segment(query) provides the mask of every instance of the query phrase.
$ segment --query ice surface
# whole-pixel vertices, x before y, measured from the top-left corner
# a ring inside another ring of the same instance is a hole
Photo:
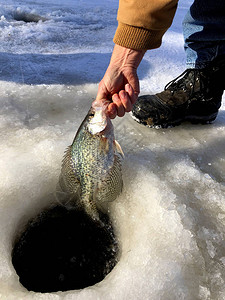
[[[0,299],[14,300],[23,299],[85,300],[92,299],[166,299],[225,299],[225,246],[224,242],[225,224],[225,188],[224,184],[225,154],[225,114],[223,106],[214,124],[205,126],[188,124],[165,130],[149,129],[134,122],[128,115],[121,119],[114,120],[115,134],[125,153],[125,162],[123,170],[124,184],[123,194],[110,206],[110,213],[119,236],[122,252],[120,261],[110,274],[99,284],[79,291],[70,291],[62,293],[44,294],[28,292],[20,284],[11,263],[11,251],[14,238],[24,223],[52,201],[49,195],[53,192],[58,178],[64,150],[72,142],[74,135],[96,95],[98,82],[103,75],[109,61],[113,44],[112,39],[116,26],[117,1],[66,0],[62,2],[58,0],[10,0],[6,1],[0,0],[0,129]],[[140,67],[139,72],[142,93],[160,91],[167,82],[182,72],[185,66],[185,59],[181,29],[181,21],[191,1],[180,2],[173,25],[164,37],[162,47],[147,53]],[[15,20],[14,15],[16,11],[39,15],[49,20],[30,23]]]

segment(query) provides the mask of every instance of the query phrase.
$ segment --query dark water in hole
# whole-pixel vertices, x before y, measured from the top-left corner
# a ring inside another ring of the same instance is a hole
[[[61,206],[57,206],[41,213],[33,220],[28,223],[25,230],[15,243],[12,254],[12,262],[23,286],[29,290],[37,292],[48,292],[63,291],[83,288],[94,284],[101,281],[113,268],[117,264],[118,246],[113,231],[112,227],[107,216],[103,216],[105,225],[92,221],[82,210],[69,210]]]

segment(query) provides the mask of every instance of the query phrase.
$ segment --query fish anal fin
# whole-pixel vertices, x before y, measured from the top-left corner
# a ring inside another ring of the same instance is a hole
[[[115,200],[122,191],[123,184],[122,177],[122,169],[121,158],[119,155],[115,155],[114,162],[113,166],[102,181],[98,183],[94,194],[95,196],[95,200],[97,208],[104,212],[105,211],[105,207],[107,204],[107,202],[111,202]]]

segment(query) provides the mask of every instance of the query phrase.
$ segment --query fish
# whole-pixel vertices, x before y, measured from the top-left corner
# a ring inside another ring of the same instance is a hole
[[[90,217],[95,220],[100,220],[100,214],[106,212],[108,203],[115,200],[121,192],[123,187],[122,172],[122,163],[124,155],[121,147],[114,137],[114,128],[112,122],[107,113],[108,102],[99,101],[95,100],[79,128],[71,145],[67,149],[62,164],[61,172],[57,188],[58,195],[63,195],[67,202],[71,202],[73,207],[82,207]]]

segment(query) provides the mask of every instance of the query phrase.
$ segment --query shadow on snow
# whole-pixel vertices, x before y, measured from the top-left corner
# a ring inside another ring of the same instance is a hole
[[[0,80],[26,84],[59,84],[78,85],[88,83],[98,83],[102,78],[110,60],[111,53],[88,53],[66,54],[24,54],[0,53]],[[150,67],[148,62],[144,59],[139,68],[139,76],[141,80],[144,77]]]

